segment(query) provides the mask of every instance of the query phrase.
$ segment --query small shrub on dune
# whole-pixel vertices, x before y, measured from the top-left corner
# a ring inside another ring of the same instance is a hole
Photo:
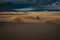
[[[41,18],[37,16],[36,19],[40,19]]]

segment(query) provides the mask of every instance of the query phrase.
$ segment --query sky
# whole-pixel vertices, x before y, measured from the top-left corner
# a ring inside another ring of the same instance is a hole
[[[23,2],[36,2],[38,0],[1,0],[0,3],[9,2],[10,1],[14,3]]]
[[[0,3],[8,2],[17,3],[31,3],[35,4],[33,3],[37,4],[37,3],[41,5],[47,4],[51,4],[53,2],[58,0],[0,0]]]
[[[38,0],[0,0],[0,2],[8,2],[11,1],[11,2],[37,2]],[[45,2],[51,2],[55,0],[39,0],[39,2],[44,2],[45,3]],[[56,1],[56,0],[55,1]]]
[[[28,10],[36,10],[34,9],[39,10],[44,8],[45,9],[51,9],[56,10],[56,9],[60,10],[60,0],[0,0],[0,3],[4,4],[2,7],[0,4],[0,12],[2,10],[3,11],[4,9],[4,12],[7,8],[7,12],[9,10],[20,10],[18,11],[25,10],[23,11]],[[16,4],[12,4],[12,6],[9,5],[11,4],[5,5],[6,1],[8,4],[9,2],[13,3],[17,3],[20,4],[17,6]],[[19,3],[24,3],[24,5],[20,5],[21,4]],[[29,6],[32,5],[33,5],[34,3],[34,6]],[[25,5],[25,3],[27,4],[29,5]],[[58,4],[57,5],[57,3],[58,3]],[[24,7],[21,7],[22,6]],[[39,6],[39,7],[38,8],[38,6]],[[42,8],[41,9],[41,7],[42,7]]]
[[[55,1],[60,1],[58,0],[0,0],[0,3],[8,2],[17,3],[39,3],[40,5],[43,4],[41,5],[46,4],[50,4],[54,2]]]

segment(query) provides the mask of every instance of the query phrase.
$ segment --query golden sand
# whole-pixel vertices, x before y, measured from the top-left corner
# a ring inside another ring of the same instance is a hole
[[[57,23],[57,24],[60,24],[60,12],[47,12],[46,10],[45,12],[0,12],[0,21],[4,21],[4,22],[14,22],[14,21],[20,21],[21,22],[22,21],[22,22],[26,22],[26,23]],[[37,17],[39,17],[37,18]],[[39,19],[38,18],[39,18]]]

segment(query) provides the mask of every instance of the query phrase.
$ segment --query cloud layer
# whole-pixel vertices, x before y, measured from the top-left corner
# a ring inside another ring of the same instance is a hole
[[[1,0],[0,3],[9,2],[9,1],[14,3],[18,3],[23,2],[24,3],[33,2],[33,3],[37,1],[38,0]]]
[[[0,4],[2,2],[9,2],[10,1],[14,3],[23,2],[27,3],[25,2],[29,3],[27,2],[37,3],[35,2],[40,3],[47,3],[51,2],[51,3],[55,1],[59,1],[57,0],[0,0]]]

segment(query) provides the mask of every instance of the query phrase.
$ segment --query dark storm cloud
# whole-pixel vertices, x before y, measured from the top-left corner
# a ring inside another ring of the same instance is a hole
[[[7,2],[5,1],[10,2],[8,1],[17,2],[33,2],[31,1],[35,2],[39,1],[40,2],[44,2],[53,1],[57,1],[55,0],[0,0],[0,2]]]
[[[57,9],[58,10],[59,9],[60,10],[59,8],[60,8],[60,0],[0,0],[0,11],[30,11],[30,10],[45,10],[46,9],[46,10],[50,10],[51,9],[51,10],[54,10]],[[56,1],[59,5],[56,4]],[[17,4],[19,4],[17,5]],[[59,3],[58,2],[59,2]],[[2,5],[3,4],[3,5]],[[57,6],[56,5],[57,5]]]
[[[9,2],[9,1],[14,3],[25,2],[25,3],[28,2],[36,2],[38,0],[0,0],[0,3]]]

